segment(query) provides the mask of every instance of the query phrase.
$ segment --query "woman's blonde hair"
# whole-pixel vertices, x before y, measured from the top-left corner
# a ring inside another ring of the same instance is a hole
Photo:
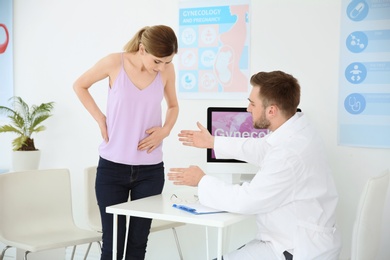
[[[163,25],[156,25],[154,26],[148,26],[144,27],[137,32],[133,37],[124,47],[124,52],[137,52],[139,49],[139,45],[142,43],[146,51],[152,55],[160,58],[169,56],[178,52],[178,47],[177,38],[173,29],[167,26]]]

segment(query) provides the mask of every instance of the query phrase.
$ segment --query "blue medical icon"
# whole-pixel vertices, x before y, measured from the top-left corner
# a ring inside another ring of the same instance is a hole
[[[367,35],[363,32],[359,31],[354,31],[356,32],[353,32],[348,36],[346,41],[346,45],[349,50],[354,53],[359,53],[365,50],[368,44],[368,39]]]
[[[348,5],[347,10],[347,15],[351,20],[356,21],[360,21],[364,19],[367,15],[369,10],[369,6],[368,5],[365,1],[361,0],[354,0]]]
[[[186,90],[186,91],[190,90],[194,91],[198,89],[196,89],[197,80],[196,82],[196,77],[193,72],[188,72],[181,75],[180,86],[182,90]]]
[[[362,95],[358,93],[353,93],[349,95],[346,98],[344,102],[344,106],[347,112],[348,112],[351,114],[359,114],[363,112],[365,110],[366,106],[366,100],[363,95]]]
[[[367,73],[367,70],[364,64],[356,62],[353,62],[355,63],[352,63],[346,68],[345,72],[345,76],[348,81],[353,84],[358,84],[362,82],[363,82],[366,77]]]

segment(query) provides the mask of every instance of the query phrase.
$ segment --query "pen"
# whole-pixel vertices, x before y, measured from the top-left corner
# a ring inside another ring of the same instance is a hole
[[[173,204],[173,207],[175,207],[182,210],[189,212],[194,212],[197,210],[193,208],[192,208],[182,205]]]

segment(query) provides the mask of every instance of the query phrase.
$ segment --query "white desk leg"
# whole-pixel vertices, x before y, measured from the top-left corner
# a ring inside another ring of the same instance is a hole
[[[206,259],[208,260],[210,259],[209,250],[209,241],[208,237],[209,239],[208,232],[208,226],[205,227],[206,233]]]
[[[117,214],[113,214],[113,247],[112,258],[113,260],[117,260],[117,256],[116,258],[117,252],[117,228],[118,216]]]
[[[222,246],[223,244],[222,251],[224,253],[228,252],[228,251],[230,243],[230,239],[231,229],[232,226],[228,226],[224,228],[223,233],[223,239]]]
[[[130,216],[125,216],[126,218],[126,234],[125,238],[124,251],[122,258],[123,259],[125,259],[127,250],[127,244],[128,238],[129,228],[130,220]]]
[[[218,247],[217,256],[217,260],[221,260],[222,258],[222,247],[223,233],[223,229],[224,228],[220,227],[218,229]]]

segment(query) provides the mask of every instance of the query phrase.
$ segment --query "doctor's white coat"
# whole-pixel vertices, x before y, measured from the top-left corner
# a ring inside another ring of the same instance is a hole
[[[338,259],[341,247],[341,237],[335,226],[335,214],[338,197],[321,139],[308,122],[304,113],[297,113],[275,131],[263,138],[241,138],[215,137],[214,150],[217,158],[232,158],[245,161],[260,166],[259,170],[251,182],[240,185],[227,184],[209,175],[204,176],[198,185],[199,199],[201,203],[207,206],[236,213],[247,214],[255,214],[258,230],[257,239],[271,243],[279,256],[286,250],[292,251],[295,260],[302,260],[323,259],[327,260]]]

